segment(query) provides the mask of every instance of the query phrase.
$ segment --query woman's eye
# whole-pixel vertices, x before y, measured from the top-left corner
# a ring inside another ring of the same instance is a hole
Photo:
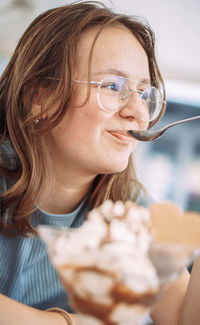
[[[118,92],[120,87],[119,87],[118,83],[114,82],[110,83],[108,83],[102,84],[102,87],[110,90],[117,91]]]
[[[140,93],[140,97],[145,100],[148,98],[148,92],[146,92],[145,90],[143,91],[138,92]]]

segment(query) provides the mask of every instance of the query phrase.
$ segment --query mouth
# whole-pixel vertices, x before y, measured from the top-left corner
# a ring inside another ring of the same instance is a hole
[[[133,138],[128,134],[126,130],[111,130],[113,131],[108,131],[109,134],[120,141],[122,143],[128,144],[133,141]]]

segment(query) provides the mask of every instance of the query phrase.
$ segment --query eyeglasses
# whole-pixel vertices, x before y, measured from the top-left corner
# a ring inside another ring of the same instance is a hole
[[[147,109],[149,116],[149,122],[151,122],[157,118],[161,112],[163,104],[167,103],[165,102],[162,95],[158,88],[151,86],[143,90],[139,90],[135,88],[131,89],[129,86],[129,79],[119,76],[110,75],[103,78],[100,82],[94,81],[87,81],[75,80],[75,82],[88,84],[97,85],[97,98],[99,107],[104,111],[108,113],[114,113],[120,111],[126,104],[132,92],[137,92],[141,101],[141,102],[145,109]],[[141,86],[145,84],[140,83]]]

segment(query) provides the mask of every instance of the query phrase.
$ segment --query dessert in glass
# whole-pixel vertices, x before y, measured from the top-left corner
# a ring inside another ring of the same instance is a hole
[[[57,229],[45,226],[39,227],[39,233],[46,243],[52,262],[56,269],[63,285],[69,295],[72,307],[78,313],[78,325],[140,325],[154,304],[162,295],[171,282],[175,281],[184,269],[186,265],[190,264],[196,253],[198,244],[188,243],[171,242],[165,238],[164,242],[157,234],[156,227],[159,228],[158,216],[167,211],[166,206],[155,204],[149,209],[137,205],[130,201],[124,203],[120,201],[114,202],[107,200],[100,206],[89,212],[87,219],[81,227],[74,229]],[[176,210],[169,202],[167,206],[173,215]]]

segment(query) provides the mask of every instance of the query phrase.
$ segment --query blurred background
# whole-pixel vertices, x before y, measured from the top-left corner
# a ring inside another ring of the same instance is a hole
[[[156,35],[156,52],[159,65],[166,84],[167,98],[168,102],[165,117],[153,128],[159,128],[170,122],[196,115],[200,115],[200,61],[199,57],[200,49],[200,0],[170,0],[166,1],[154,0],[112,0],[102,1],[117,11],[145,17],[150,24]],[[200,211],[200,119],[168,130],[161,138],[149,143],[140,143],[135,155],[137,172],[140,179],[146,187],[154,200],[171,199],[185,210]],[[49,8],[72,1],[40,0],[0,0],[0,73],[3,71],[13,51],[20,36],[32,20],[40,13]]]

